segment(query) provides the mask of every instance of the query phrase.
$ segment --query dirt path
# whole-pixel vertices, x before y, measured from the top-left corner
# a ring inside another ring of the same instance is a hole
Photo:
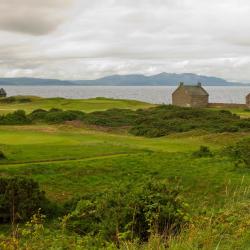
[[[123,156],[127,156],[133,154],[138,154],[138,152],[136,153],[121,153],[117,154],[103,155],[91,157],[68,159],[62,159],[44,160],[37,161],[21,162],[16,162],[4,163],[0,164],[0,168],[2,166],[24,166],[34,164],[39,164],[54,163],[58,163],[77,162],[81,162],[93,160],[106,159],[119,157]]]

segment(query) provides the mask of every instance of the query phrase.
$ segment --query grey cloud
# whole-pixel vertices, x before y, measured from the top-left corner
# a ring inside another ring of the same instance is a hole
[[[0,17],[0,30],[19,32],[34,35],[42,35],[47,34],[52,31],[56,29],[63,21],[66,17],[66,10],[73,2],[73,0],[35,0],[37,1],[31,0],[1,0],[0,5],[1,14]]]
[[[0,75],[5,76],[31,76],[70,79],[93,78],[115,73],[142,73],[149,74],[163,71],[174,72],[189,72],[219,76],[232,80],[250,80],[250,37],[249,33],[250,25],[250,5],[249,0],[212,0],[208,1],[198,0],[107,0],[74,0],[47,0],[43,1],[23,0],[24,5],[20,7],[20,0],[1,0],[0,9],[5,8],[4,15],[0,17],[0,29],[14,32],[0,32]],[[21,33],[36,35],[46,34],[46,36],[26,36]],[[19,6],[18,10],[15,6]]]

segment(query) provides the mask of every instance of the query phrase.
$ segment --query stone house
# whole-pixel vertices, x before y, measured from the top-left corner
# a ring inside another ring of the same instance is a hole
[[[179,87],[173,92],[172,97],[172,104],[177,106],[186,107],[192,107],[203,108],[208,107],[209,99],[209,95],[205,89],[201,86],[201,82],[196,85],[184,85],[184,83],[180,83]]]
[[[0,99],[2,97],[6,97],[7,95],[6,91],[2,88],[0,88]]]
[[[246,104],[250,109],[250,92],[246,97]]]

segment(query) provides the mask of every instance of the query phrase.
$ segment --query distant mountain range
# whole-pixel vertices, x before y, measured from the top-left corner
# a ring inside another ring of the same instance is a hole
[[[187,84],[195,84],[200,81],[204,86],[249,86],[249,84],[244,84],[236,82],[230,82],[223,79],[222,78],[206,76],[189,73],[178,74],[172,73],[160,73],[160,74],[149,76],[139,74],[123,75],[114,75],[108,76],[94,80],[63,80],[51,79],[29,78],[0,78],[0,85],[12,85],[16,86],[20,85],[37,86],[56,86],[54,85],[63,86],[80,86],[78,85],[87,86],[150,86],[175,86],[179,84],[179,82],[183,82]]]

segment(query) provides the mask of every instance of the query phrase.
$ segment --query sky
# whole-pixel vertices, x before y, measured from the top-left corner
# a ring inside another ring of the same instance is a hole
[[[217,76],[232,81],[250,82],[250,0],[105,0],[0,0],[0,77],[33,77],[67,79],[93,79],[112,74],[140,74],[151,75],[163,72],[174,73],[193,73],[211,76]]]

